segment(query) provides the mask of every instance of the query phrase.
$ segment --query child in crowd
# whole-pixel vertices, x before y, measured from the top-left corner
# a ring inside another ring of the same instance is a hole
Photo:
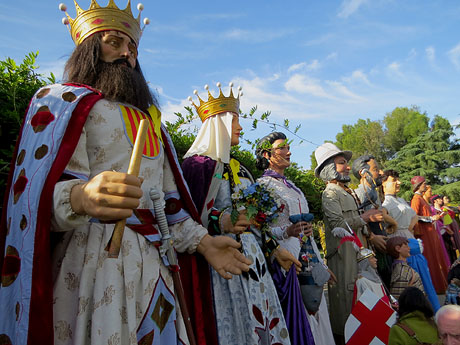
[[[460,297],[460,279],[456,278],[453,278],[447,288],[446,293],[446,304],[459,304],[458,300]]]
[[[395,298],[399,298],[401,294],[407,287],[412,286],[419,288],[423,292],[425,292],[422,281],[418,273],[411,267],[407,264],[407,258],[410,257],[410,249],[407,238],[401,236],[397,236],[389,239],[386,244],[387,252],[390,255],[394,258],[390,287],[390,292]]]
[[[386,303],[390,306],[390,300],[386,293],[381,279],[377,271],[377,260],[374,252],[366,248],[362,248],[357,252],[358,272],[358,277],[355,284],[354,288],[354,292],[353,305],[354,305],[366,289],[370,289],[374,293]]]
[[[460,264],[458,264],[459,260],[457,260],[452,266],[449,272],[448,277],[449,284],[446,291],[446,299],[445,304],[455,304],[460,305]]]

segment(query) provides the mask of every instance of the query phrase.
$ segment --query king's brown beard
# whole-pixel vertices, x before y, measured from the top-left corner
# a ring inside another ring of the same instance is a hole
[[[97,89],[101,90],[105,97],[110,100],[126,103],[145,111],[154,103],[158,108],[158,102],[154,94],[152,94],[137,62],[134,69],[130,67],[126,64],[127,60],[123,59],[114,63],[105,62],[101,60],[101,48],[100,41],[103,33],[97,33],[84,40],[81,44],[77,46],[66,64],[64,72],[64,80],[71,83],[76,83],[88,85]]]
[[[153,102],[151,94],[147,84],[143,76],[137,69],[131,68],[128,61],[124,59],[120,59],[110,63],[99,60],[96,66],[96,73],[97,77],[92,86],[101,91],[104,95],[106,99],[136,106],[140,109],[145,111]]]

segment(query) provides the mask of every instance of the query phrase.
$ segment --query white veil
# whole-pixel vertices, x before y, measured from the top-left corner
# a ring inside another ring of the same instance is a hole
[[[224,163],[229,163],[230,159],[231,138],[232,132],[232,123],[234,114],[231,112],[225,112],[212,116],[205,120],[200,129],[193,144],[184,156],[184,158],[190,157],[194,155],[198,155],[207,156],[217,161],[220,161]]]

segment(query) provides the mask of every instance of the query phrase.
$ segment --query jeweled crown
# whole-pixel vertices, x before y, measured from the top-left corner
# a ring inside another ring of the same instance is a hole
[[[131,1],[129,0],[125,9],[123,10],[117,7],[114,0],[109,0],[107,7],[101,7],[96,0],[92,0],[89,9],[85,11],[81,9],[76,0],[74,0],[77,14],[73,20],[66,11],[68,6],[61,3],[58,8],[67,15],[62,19],[63,24],[70,26],[69,30],[72,38],[77,46],[83,42],[88,37],[97,32],[111,30],[116,30],[126,34],[135,41],[136,45],[138,45],[143,30],[140,25],[140,18],[143,8],[143,4],[138,4],[137,9],[140,11],[137,18],[134,17],[131,10]],[[149,18],[144,18],[144,25],[149,24]]]
[[[221,83],[216,84],[219,89],[219,95],[217,98],[213,97],[209,90],[208,84],[204,87],[208,92],[208,99],[206,102],[201,99],[198,94],[198,90],[194,90],[194,93],[198,98],[200,102],[199,106],[193,102],[191,97],[188,97],[188,99],[195,108],[199,116],[203,122],[208,118],[214,115],[225,112],[231,112],[239,114],[239,109],[240,97],[244,94],[241,92],[242,88],[238,87],[237,91],[237,95],[238,96],[234,97],[232,88],[234,83],[229,84],[230,89],[230,93],[228,97],[225,97],[222,92]]]

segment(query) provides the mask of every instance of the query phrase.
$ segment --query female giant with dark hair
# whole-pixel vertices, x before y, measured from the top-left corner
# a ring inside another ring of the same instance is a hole
[[[285,134],[281,132],[272,132],[261,139],[258,143],[256,150],[256,167],[260,170],[266,170],[270,165],[269,159],[271,156],[271,150],[273,143],[277,140],[286,140],[287,138]],[[268,155],[268,160],[265,156],[265,154]]]
[[[389,338],[389,345],[406,345],[429,344],[439,344],[439,338],[437,329],[433,319],[434,313],[432,308],[425,296],[417,287],[408,287],[403,292],[399,298],[399,302],[398,319],[396,324],[391,327]]]
[[[284,176],[285,169],[290,166],[290,149],[286,134],[279,132],[273,132],[264,137],[259,141],[256,151],[256,166],[264,171],[263,176],[257,181],[274,191],[285,207],[276,222],[271,225],[271,231],[278,239],[280,246],[288,250],[302,262],[302,271],[297,278],[293,268],[285,273],[275,268],[273,279],[278,291],[293,344],[310,344],[302,333],[304,326],[309,324],[316,345],[328,345],[334,343],[326,302],[322,293],[323,287],[329,276],[312,235],[311,221],[313,217],[309,212],[308,203],[302,191],[291,181]],[[314,282],[312,270],[321,271],[326,281]],[[304,303],[310,313],[305,313]],[[301,289],[299,291],[299,281]]]

